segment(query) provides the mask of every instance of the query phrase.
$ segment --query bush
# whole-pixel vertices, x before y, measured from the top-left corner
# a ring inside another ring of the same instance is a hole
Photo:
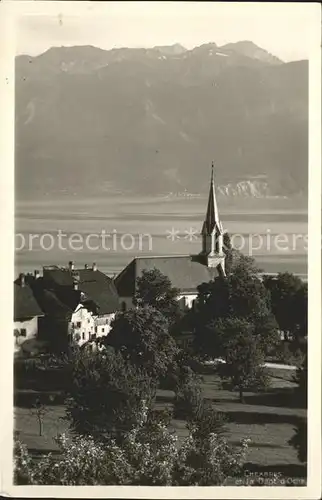
[[[200,383],[203,379],[197,373],[195,368],[199,366],[198,362],[193,358],[186,354],[182,349],[177,354],[173,360],[168,366],[167,372],[164,377],[160,378],[160,388],[168,390],[172,390],[176,392],[182,387],[187,384],[194,383]]]
[[[201,389],[199,385],[194,383],[188,383],[178,389],[175,395],[174,404],[174,418],[187,420],[196,417],[201,410],[203,403],[203,398]]]
[[[307,461],[307,420],[302,418],[294,429],[294,433],[292,437],[289,441],[289,444],[293,446],[297,451],[298,458],[301,462],[306,463]]]
[[[243,440],[240,446],[235,448],[229,445],[226,439],[213,433],[208,434],[205,438],[201,440],[196,429],[191,429],[190,434],[179,451],[177,460],[175,466],[173,484],[180,486],[206,486],[223,485],[226,479],[241,474],[248,446],[248,440]]]
[[[307,420],[302,418],[294,429],[294,434],[289,442],[297,451],[298,457],[301,462],[307,462]],[[297,393],[298,401],[303,407],[307,407],[307,371],[308,367],[307,362],[307,356],[305,356],[302,366],[298,368],[295,380],[298,384]]]
[[[275,351],[276,357],[280,362],[291,365],[298,365],[302,363],[304,358],[303,350],[299,347],[297,343],[292,341],[282,341],[278,346]]]
[[[225,414],[215,411],[209,403],[204,400],[203,401],[199,408],[199,412],[197,412],[188,420],[187,425],[188,429],[192,432],[193,431],[196,438],[200,440],[205,440],[211,433],[215,434],[219,436],[224,434],[226,430],[225,425],[227,421]]]
[[[247,442],[243,441],[239,447],[231,447],[224,438],[213,433],[200,435],[197,427],[192,426],[187,437],[179,448],[177,436],[168,429],[165,421],[161,420],[143,404],[137,413],[136,425],[130,431],[126,432],[122,441],[118,442],[111,438],[101,442],[89,436],[76,436],[69,438],[63,434],[56,439],[60,451],[59,458],[49,454],[36,463],[31,460],[25,446],[17,440],[15,447],[15,484],[48,485],[156,485],[162,486],[175,485],[181,486],[188,485],[221,485],[227,477],[240,473],[247,449]]]
[[[15,432],[14,439],[14,482],[16,485],[33,484],[34,476],[34,465],[30,456],[29,455],[28,450],[25,444],[20,441],[19,437],[19,433]]]

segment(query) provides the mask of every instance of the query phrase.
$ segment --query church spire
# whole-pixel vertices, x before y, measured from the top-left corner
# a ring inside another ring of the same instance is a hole
[[[203,224],[202,231],[202,254],[206,260],[207,267],[213,267],[220,265],[224,274],[224,260],[225,256],[223,250],[223,237],[224,231],[220,220],[216,197],[215,183],[214,178],[214,162],[212,162],[211,169],[211,177],[209,194],[207,208],[206,217]]]
[[[218,208],[217,204],[215,187],[214,178],[214,162],[212,162],[211,171],[211,177],[210,188],[207,207],[206,218],[204,222],[203,233],[205,229],[209,235],[210,234],[217,229],[217,232],[222,233],[223,231],[222,225],[219,216]]]

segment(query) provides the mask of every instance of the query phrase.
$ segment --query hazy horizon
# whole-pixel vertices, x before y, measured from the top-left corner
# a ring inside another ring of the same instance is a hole
[[[35,56],[42,54],[52,47],[90,45],[106,50],[123,47],[132,48],[148,48],[161,45],[170,46],[177,43],[189,50],[194,47],[213,42],[220,46],[241,41],[251,41],[256,45],[286,62],[308,58],[312,44],[311,33],[309,28],[314,12],[304,5],[295,3],[285,4],[269,3],[265,4],[253,3],[238,4],[234,3],[179,2],[134,2],[130,3],[114,2],[95,2],[88,7],[88,2],[28,2],[19,16],[17,25],[16,54]]]

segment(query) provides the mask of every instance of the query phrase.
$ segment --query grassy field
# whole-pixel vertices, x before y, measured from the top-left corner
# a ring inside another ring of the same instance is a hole
[[[245,393],[245,404],[240,404],[237,393],[223,389],[217,377],[213,375],[205,375],[203,384],[204,396],[212,402],[214,408],[226,414],[227,420],[227,438],[233,444],[238,444],[241,439],[247,437],[251,440],[247,461],[250,469],[270,470],[295,476],[305,476],[305,467],[298,461],[295,449],[287,443],[293,434],[293,429],[298,419],[306,417],[306,410],[302,408],[297,408],[293,398],[294,384],[291,380],[293,374],[285,370],[278,370],[271,378],[270,388],[264,393]],[[36,416],[31,408],[24,404],[15,407],[15,427],[20,433],[21,440],[26,443],[30,451],[34,456],[57,449],[53,439],[58,433],[68,430],[68,423],[64,418],[65,413],[63,404],[50,404],[46,406],[47,412],[44,418],[43,436],[39,436],[39,427]],[[172,403],[174,393],[170,391],[160,390],[157,396],[157,407],[162,408]],[[187,433],[184,420],[172,420],[171,426],[177,433],[182,439]]]

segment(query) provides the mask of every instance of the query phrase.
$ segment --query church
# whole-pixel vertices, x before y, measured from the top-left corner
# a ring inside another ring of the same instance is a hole
[[[209,195],[206,216],[203,224],[201,233],[202,237],[202,247],[199,254],[193,255],[149,256],[136,257],[129,263],[115,279],[115,285],[117,289],[122,309],[125,310],[133,306],[133,299],[136,289],[136,279],[141,276],[143,272],[157,269],[171,280],[172,286],[180,290],[179,296],[180,306],[184,309],[193,307],[197,294],[197,287],[204,282],[208,282],[219,276],[225,276],[225,254],[223,250],[223,239],[224,231],[219,215],[217,203],[214,176],[214,166],[212,165]]]

